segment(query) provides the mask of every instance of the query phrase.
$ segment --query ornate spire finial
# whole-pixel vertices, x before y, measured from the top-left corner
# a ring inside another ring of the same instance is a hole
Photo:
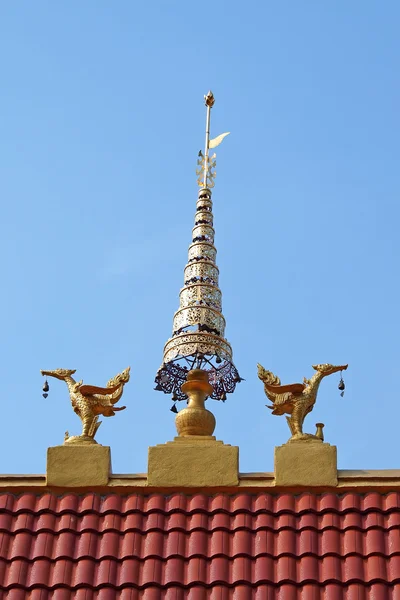
[[[214,244],[214,235],[211,192],[209,188],[214,185],[211,170],[215,164],[215,156],[210,162],[208,154],[209,148],[218,146],[227,133],[221,135],[213,140],[209,140],[210,122],[210,111],[215,102],[213,94],[210,92],[204,97],[207,109],[205,153],[200,161],[202,168],[198,170],[200,190],[198,196],[195,220],[187,265],[184,271],[184,286],[180,292],[180,306],[174,316],[172,337],[168,340],[164,348],[163,362],[156,376],[156,389],[172,395],[172,401],[187,399],[186,388],[181,389],[187,378],[189,371],[194,369],[205,371],[211,386],[209,396],[214,399],[225,401],[227,393],[233,392],[236,385],[241,379],[232,361],[232,348],[224,336],[225,320],[222,314],[222,295],[218,285],[219,270],[215,263],[216,251]]]
[[[210,158],[209,153],[209,149],[217,147],[230,132],[224,133],[211,140],[209,139],[210,133],[210,123],[211,109],[214,105],[215,99],[213,94],[210,90],[207,95],[204,96],[206,108],[207,106],[206,122],[205,152],[199,151],[197,164],[199,168],[195,171],[198,178],[197,182],[200,188],[207,188],[211,189],[215,185],[214,180],[216,173],[216,156],[215,152]]]

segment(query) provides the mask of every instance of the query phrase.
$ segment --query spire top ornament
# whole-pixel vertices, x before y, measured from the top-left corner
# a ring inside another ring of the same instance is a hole
[[[180,305],[174,316],[172,337],[166,343],[164,348],[163,363],[155,376],[156,389],[172,395],[172,401],[188,399],[188,386],[185,385],[194,370],[198,373],[203,370],[209,383],[208,387],[203,385],[205,397],[225,401],[228,393],[232,393],[241,378],[232,361],[232,349],[225,337],[225,320],[222,313],[222,295],[218,285],[219,271],[216,265],[216,249],[214,243],[214,235],[211,193],[210,188],[214,186],[215,168],[215,153],[210,159],[209,149],[218,146],[228,133],[222,134],[210,141],[210,111],[216,101],[211,91],[204,97],[206,106],[206,125],[205,154],[200,151],[197,170],[199,189],[194,226],[192,232],[192,242],[189,247],[188,261],[184,270],[184,286],[179,293]]]
[[[209,139],[210,133],[210,125],[211,109],[214,105],[215,99],[213,94],[210,90],[207,95],[204,96],[205,104],[207,108],[206,117],[205,149],[204,155],[201,150],[199,151],[197,164],[199,168],[195,171],[198,178],[197,182],[200,188],[206,188],[211,189],[215,184],[214,179],[216,175],[216,156],[215,152],[210,158],[209,154],[209,150],[217,147],[230,132],[223,133],[211,140]]]

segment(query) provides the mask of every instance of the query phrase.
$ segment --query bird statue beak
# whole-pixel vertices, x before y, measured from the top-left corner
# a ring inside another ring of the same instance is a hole
[[[327,372],[327,376],[328,375],[335,373],[340,372],[344,370],[347,370],[348,366],[347,363],[346,365],[342,365],[334,366],[331,370]]]

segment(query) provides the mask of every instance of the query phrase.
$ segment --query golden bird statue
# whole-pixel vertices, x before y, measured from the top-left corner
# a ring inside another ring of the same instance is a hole
[[[309,379],[304,378],[304,382],[286,385],[282,385],[280,379],[271,372],[258,364],[258,377],[264,384],[264,390],[266,395],[273,404],[267,407],[272,410],[272,414],[277,415],[288,414],[287,421],[292,435],[289,441],[295,440],[318,439],[323,439],[322,432],[318,435],[303,433],[303,423],[306,415],[312,411],[316,401],[319,386],[323,378],[337,372],[342,371],[347,369],[348,365],[335,366],[330,364],[325,364],[313,365],[313,369],[317,372]]]
[[[108,381],[105,387],[100,387],[83,384],[83,381],[76,382],[72,376],[76,370],[58,369],[50,371],[46,370],[41,371],[42,376],[49,376],[65,381],[69,391],[71,403],[74,411],[81,419],[83,428],[80,436],[69,436],[67,431],[65,435],[64,443],[98,443],[93,439],[96,433],[101,424],[98,420],[100,415],[107,417],[114,416],[116,411],[124,410],[126,406],[118,407],[114,406],[122,397],[124,385],[129,381],[130,375],[130,366],[124,371]]]

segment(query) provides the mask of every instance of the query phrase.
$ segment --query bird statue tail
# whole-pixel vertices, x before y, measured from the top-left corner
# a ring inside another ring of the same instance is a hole
[[[109,394],[109,402],[112,404],[116,404],[121,397],[123,393],[123,389],[125,384],[129,381],[130,377],[130,366],[121,373],[110,379],[107,383],[106,387],[114,388],[113,392]],[[115,413],[112,413],[112,415],[104,415],[107,416],[111,416]]]
[[[260,364],[257,365],[258,371],[258,376],[261,381],[266,384],[271,385],[281,385],[281,383],[280,378],[276,376],[270,371],[266,369]]]

